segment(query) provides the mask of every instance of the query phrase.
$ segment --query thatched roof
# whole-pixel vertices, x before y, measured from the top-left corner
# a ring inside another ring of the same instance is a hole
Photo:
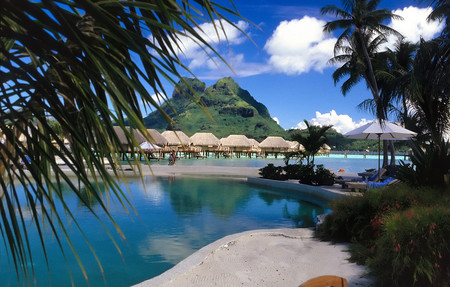
[[[259,146],[262,148],[286,148],[286,149],[290,148],[290,146],[282,137],[274,136],[269,136],[261,142]]]
[[[147,129],[147,131],[150,135],[151,139],[151,142],[154,143],[159,146],[165,146],[168,144],[168,140],[157,131],[158,130],[152,129]]]
[[[324,143],[321,147],[322,150],[326,150],[330,151],[331,149],[331,147],[329,145],[325,144]]]
[[[228,137],[220,139],[220,141],[223,146],[234,147],[244,147],[242,148],[248,147],[252,147],[252,144],[248,138],[244,135],[229,135]]]
[[[290,146],[290,149],[295,150],[305,150],[304,146],[300,144],[298,143],[300,142],[294,141],[287,141]]]
[[[251,142],[251,143],[253,147],[259,147],[259,142],[256,140],[252,138],[248,140]]]
[[[113,126],[114,130],[118,137],[121,144],[124,145],[128,145],[128,142],[124,132],[122,128],[118,126]],[[138,143],[139,145],[147,140],[144,137],[138,130],[134,129],[133,130],[133,135]],[[130,127],[127,127],[125,128],[130,129]]]
[[[205,133],[199,132],[190,137],[191,143],[195,146],[218,146],[220,145],[220,141],[219,140],[214,134],[210,133]]]
[[[176,146],[181,145],[186,146],[190,145],[191,142],[190,139],[184,132],[180,131],[165,131],[162,133],[162,137],[163,136],[167,139],[168,143],[167,145],[172,146]]]

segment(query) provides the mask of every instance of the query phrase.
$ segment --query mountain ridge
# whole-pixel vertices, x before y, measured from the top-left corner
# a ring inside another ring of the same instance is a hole
[[[191,87],[189,88],[182,82],[179,83],[180,88],[174,90],[171,98],[160,107],[175,121],[175,126],[171,127],[163,117],[157,111],[153,112],[143,119],[147,128],[153,128],[159,131],[171,129],[181,129],[189,136],[197,132],[211,132],[218,137],[225,137],[231,134],[243,134],[250,138],[260,141],[269,136],[286,136],[287,132],[271,118],[269,111],[265,105],[257,101],[248,91],[241,88],[231,77],[220,79],[210,87],[206,87],[206,84],[197,79],[186,78],[182,79]]]

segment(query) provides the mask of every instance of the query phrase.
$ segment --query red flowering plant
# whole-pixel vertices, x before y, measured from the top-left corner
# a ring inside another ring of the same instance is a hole
[[[416,207],[400,212],[393,213],[385,217],[380,235],[375,247],[374,257],[368,260],[369,265],[377,276],[381,286],[449,286],[450,278],[450,247],[447,241],[450,237],[450,208],[441,206]]]

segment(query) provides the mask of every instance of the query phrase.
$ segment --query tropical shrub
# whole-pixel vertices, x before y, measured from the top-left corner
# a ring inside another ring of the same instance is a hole
[[[347,242],[364,241],[371,237],[372,231],[370,223],[375,212],[368,199],[366,196],[360,197],[350,196],[348,197],[343,197],[332,202],[331,207],[333,212],[327,216],[324,222],[319,227],[318,225],[317,233],[319,237],[324,240],[330,240],[340,242]]]
[[[301,173],[302,165],[300,164],[293,164],[291,165],[287,165],[283,167],[283,169],[288,180],[289,179],[298,179],[301,177]]]
[[[326,185],[330,186],[334,184],[335,182],[335,175],[327,169],[325,169],[323,165],[317,165],[315,172],[315,181],[317,185]]]
[[[402,181],[414,186],[444,186],[449,184],[445,179],[449,176],[450,170],[450,142],[443,141],[438,145],[429,144],[422,147],[416,144],[414,147],[414,151],[411,157],[411,164],[405,164],[402,160],[397,171],[397,178]]]
[[[328,170],[323,167],[323,165],[319,165],[315,168],[315,164],[307,164],[305,165],[301,165],[299,172],[299,182],[303,184],[314,185],[333,185],[335,182],[335,175]]]
[[[350,248],[351,259],[361,264],[369,264],[381,286],[436,286],[450,286],[445,284],[450,281],[450,248],[447,241],[450,236],[450,196],[445,188],[440,189],[427,187],[415,188],[405,184],[398,184],[387,188],[371,190],[360,197],[346,197],[334,201],[331,206],[333,210],[318,228],[317,234],[321,239],[328,240],[353,242]]]
[[[283,167],[279,166],[275,166],[274,164],[268,164],[267,166],[260,169],[259,168],[259,173],[263,178],[268,179],[280,180],[284,180],[287,178],[286,177],[283,172]]]
[[[303,184],[313,185],[315,176],[314,165],[312,164],[305,164],[307,165],[302,165],[300,166],[299,175],[299,182]]]
[[[383,222],[382,234],[376,243],[374,257],[368,260],[368,264],[377,276],[381,286],[450,286],[450,246],[448,242],[450,235],[450,208],[441,206],[434,207],[417,207],[387,215]]]
[[[287,165],[283,167],[278,166],[274,166],[274,164],[268,164],[266,167],[259,169],[259,173],[263,178],[270,179],[281,180],[294,179],[298,179],[300,183],[304,184],[313,185],[333,185],[335,181],[335,175],[328,170],[323,167],[323,165],[318,165],[316,169],[314,164],[305,164],[307,165],[299,164]]]

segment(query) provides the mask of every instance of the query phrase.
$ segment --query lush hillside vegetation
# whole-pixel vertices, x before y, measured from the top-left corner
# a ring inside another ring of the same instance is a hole
[[[253,98],[248,91],[241,89],[237,83],[231,78],[222,78],[214,86],[206,87],[204,83],[196,79],[186,79],[193,89],[188,94],[175,90],[169,102],[161,106],[176,122],[175,128],[181,129],[189,136],[197,132],[211,132],[219,138],[227,136],[231,134],[243,134],[250,138],[254,138],[259,141],[263,140],[266,136],[281,136],[286,137],[286,131],[272,119],[268,110],[264,105]],[[146,127],[156,129],[162,131],[170,128],[164,118],[157,112],[153,112],[145,118]],[[192,98],[196,99],[197,103],[193,102]]]

